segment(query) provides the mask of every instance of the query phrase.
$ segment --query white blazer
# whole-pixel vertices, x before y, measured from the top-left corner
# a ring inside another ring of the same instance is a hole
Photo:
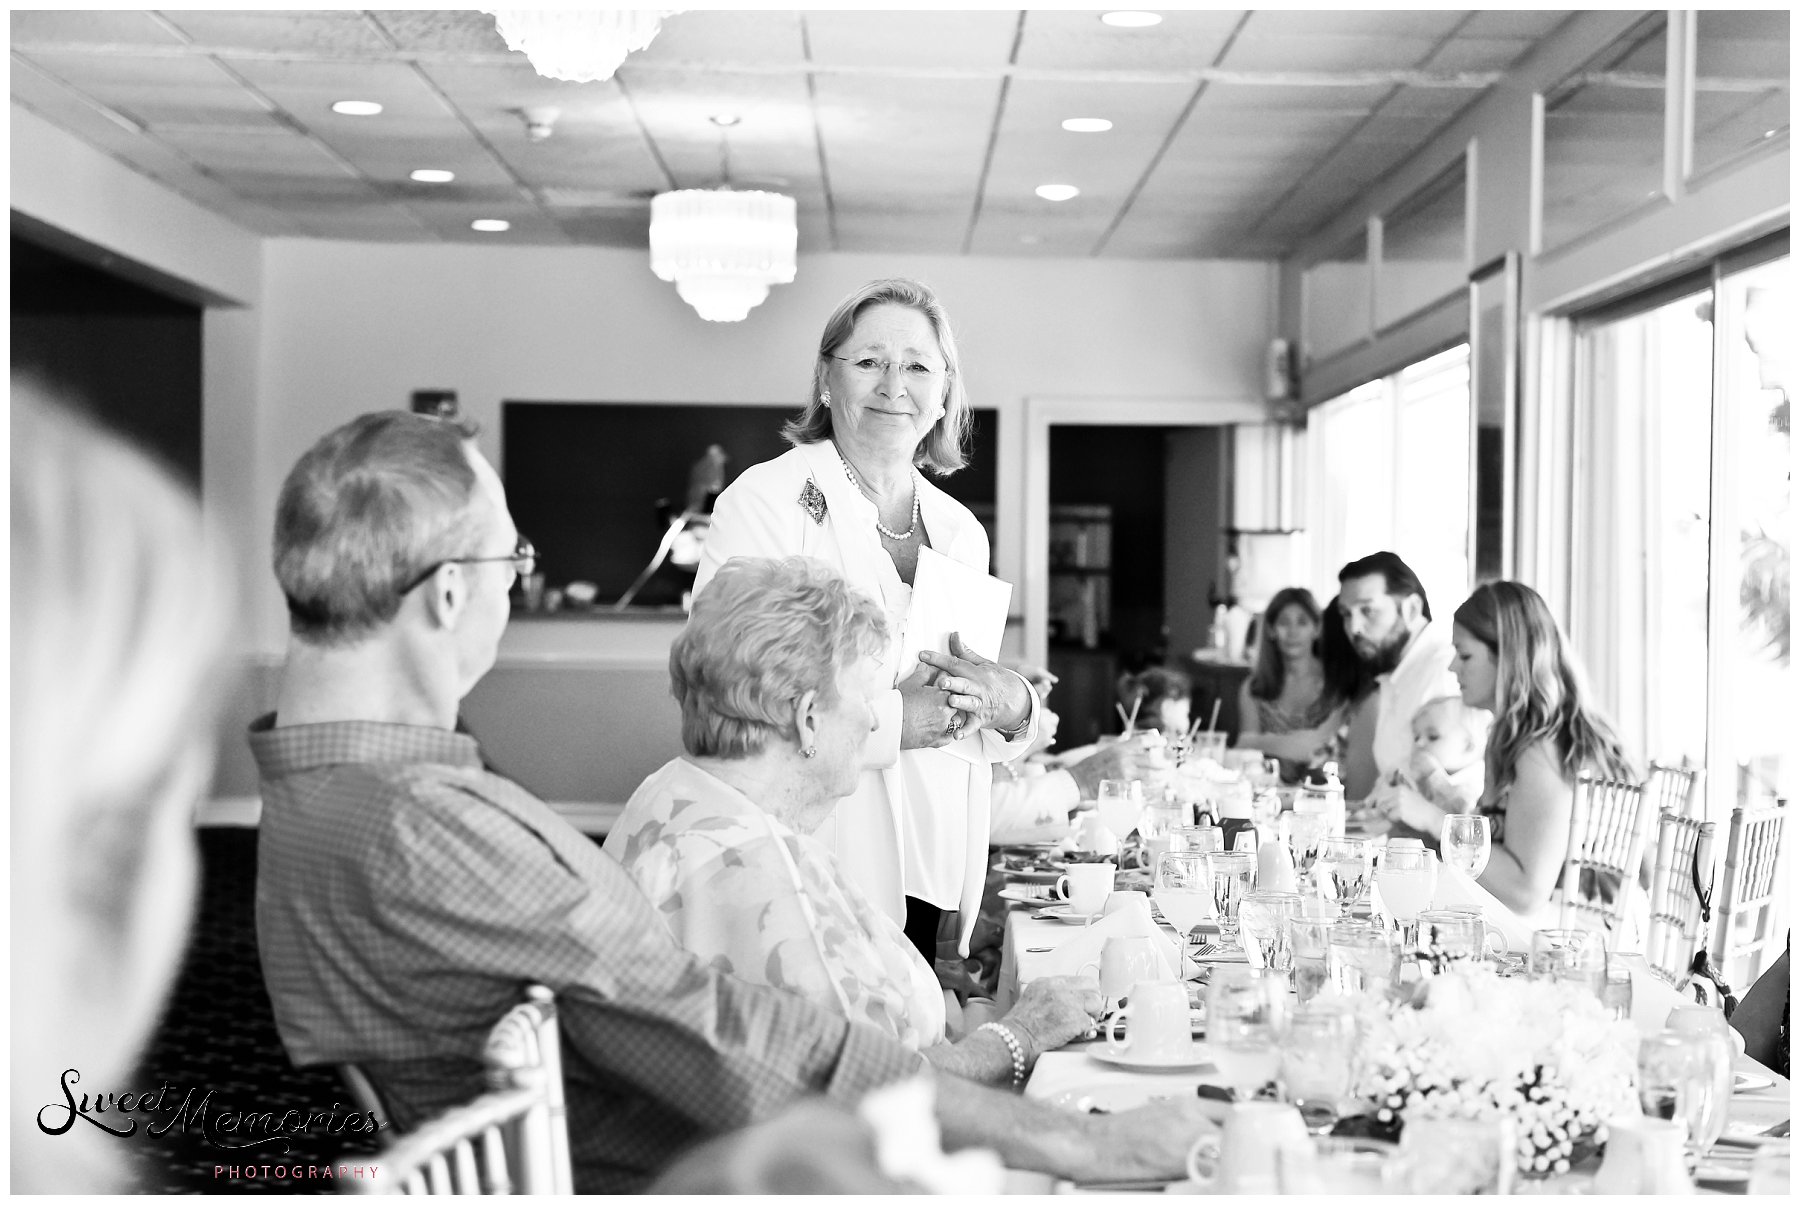
[[[805,445],[746,470],[716,499],[711,527],[696,575],[695,594],[702,592],[720,566],[732,557],[805,555],[823,560],[883,607],[892,634],[882,667],[894,686],[878,702],[879,725],[866,746],[861,783],[816,833],[870,900],[903,925],[907,894],[960,914],[959,948],[966,956],[986,874],[992,763],[1022,756],[1035,739],[1040,714],[1036,692],[1028,690],[1032,710],[1027,732],[1011,743],[987,728],[957,743],[956,749],[899,750],[902,704],[898,684],[916,668],[914,651],[900,647],[912,595],[879,540],[876,508],[846,476],[834,445],[828,440]],[[990,551],[985,530],[966,508],[920,476],[920,517],[932,549],[986,573]],[[800,500],[808,480],[825,496],[826,514],[816,520]]]

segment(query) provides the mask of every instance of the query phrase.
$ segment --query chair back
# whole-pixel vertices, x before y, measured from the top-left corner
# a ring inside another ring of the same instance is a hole
[[[1672,812],[1681,817],[1700,818],[1701,789],[1705,773],[1704,768],[1687,765],[1685,759],[1682,766],[1672,766],[1652,762],[1646,788],[1654,813]]]
[[[1733,982],[1748,985],[1761,973],[1766,947],[1774,934],[1780,884],[1779,866],[1786,811],[1783,800],[1774,805],[1755,809],[1736,806],[1731,817],[1712,953],[1713,964]]]
[[[483,1054],[489,1091],[470,1103],[454,1108],[394,1143],[383,1155],[377,1177],[343,1181],[347,1190],[365,1194],[450,1195],[572,1195],[573,1188],[556,1009],[551,991],[533,984],[525,989],[526,1001],[510,1010],[490,1032]]]
[[[1654,975],[1677,990],[1684,990],[1691,979],[1695,952],[1708,945],[1713,885],[1713,847],[1716,825],[1666,809],[1660,814],[1650,898],[1651,911],[1645,949],[1646,964]]]
[[[1562,879],[1560,926],[1597,928],[1610,934],[1618,930],[1633,892],[1638,890],[1637,874],[1647,836],[1649,809],[1644,785],[1613,781],[1582,775],[1577,780],[1573,795],[1568,846]]]

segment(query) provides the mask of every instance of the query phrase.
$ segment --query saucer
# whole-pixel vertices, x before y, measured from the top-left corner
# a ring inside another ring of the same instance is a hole
[[[1041,918],[1051,918],[1067,924],[1085,926],[1100,919],[1100,913],[1085,914],[1072,912],[1069,904],[1064,903],[1042,909],[1036,914]]]
[[[1733,1092],[1751,1092],[1760,1091],[1773,1086],[1774,1081],[1770,1078],[1752,1073],[1737,1072],[1734,1079]]]
[[[1000,899],[1032,906],[1043,906],[1058,903],[1058,898],[1048,894],[1047,888],[1018,884],[1001,889],[997,894]]]
[[[1088,1055],[1098,1061],[1124,1069],[1150,1071],[1177,1071],[1194,1069],[1210,1065],[1212,1061],[1203,1045],[1194,1043],[1189,1054],[1172,1058],[1138,1055],[1104,1044],[1092,1044],[1085,1050]]]

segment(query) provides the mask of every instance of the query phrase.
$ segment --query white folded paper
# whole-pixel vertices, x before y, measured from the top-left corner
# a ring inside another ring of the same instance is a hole
[[[1162,960],[1167,978],[1179,978],[1179,954],[1175,936],[1134,910],[1124,910],[1100,919],[1041,958],[1034,967],[1035,976],[1097,974],[1106,938],[1117,936],[1148,936]]]
[[[927,547],[920,549],[901,648],[900,678],[911,675],[919,651],[950,652],[949,636],[956,632],[965,648],[993,660],[999,657],[1012,589],[1012,585]],[[974,764],[985,764],[989,759],[977,729],[941,748]]]

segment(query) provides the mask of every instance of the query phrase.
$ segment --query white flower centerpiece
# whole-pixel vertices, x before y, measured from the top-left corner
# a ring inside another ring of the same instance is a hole
[[[1604,1120],[1618,1112],[1636,1113],[1635,1072],[1638,1033],[1629,1021],[1615,1018],[1590,991],[1572,983],[1495,976],[1489,968],[1460,963],[1444,973],[1426,979],[1410,999],[1363,996],[1359,1006],[1359,1052],[1355,1094],[1372,1104],[1374,1129],[1396,1136],[1410,1118],[1513,1118],[1518,1145],[1517,1168],[1522,1175],[1541,1177],[1564,1172],[1605,1143]]]

